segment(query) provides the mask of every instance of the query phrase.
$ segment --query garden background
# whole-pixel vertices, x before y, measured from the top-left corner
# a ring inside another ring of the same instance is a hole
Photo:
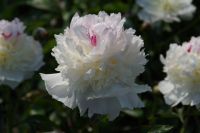
[[[176,43],[181,44],[186,41],[189,41],[191,37],[200,35],[200,0],[194,0],[193,3],[197,9],[192,19],[179,22],[169,23],[161,22],[157,23],[152,26],[145,24],[138,18],[137,14],[140,8],[134,0],[53,0],[0,0],[0,19],[4,19],[11,20],[17,17],[26,24],[26,32],[40,42],[43,48],[45,65],[30,79],[23,82],[14,90],[4,85],[0,85],[0,133],[8,132],[19,133],[35,133],[55,131],[55,133],[65,132],[68,133],[85,133],[89,132],[94,133],[165,133],[196,133],[200,132],[200,111],[193,107],[179,105],[173,108],[165,104],[163,97],[155,86],[166,76],[162,71],[164,67],[160,61],[160,54],[165,55],[170,43]],[[146,107],[141,109],[127,110],[122,111],[119,116],[113,121],[109,121],[106,116],[96,115],[90,119],[86,116],[80,117],[78,109],[72,110],[52,98],[45,90],[44,83],[38,73],[54,73],[57,65],[56,61],[51,55],[51,50],[56,44],[54,36],[56,34],[62,33],[69,24],[73,15],[77,12],[81,15],[90,14],[96,14],[100,11],[105,11],[108,13],[116,13],[120,12],[126,19],[125,28],[131,27],[136,30],[136,34],[141,36],[144,40],[144,50],[148,61],[145,67],[145,71],[135,80],[139,84],[147,84],[152,87],[152,92],[147,92],[139,95],[145,103]]]

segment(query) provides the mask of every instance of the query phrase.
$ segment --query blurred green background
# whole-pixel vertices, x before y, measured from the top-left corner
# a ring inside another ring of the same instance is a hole
[[[33,35],[35,39],[41,42],[45,56],[44,60],[46,64],[36,73],[32,79],[27,80],[22,83],[14,90],[12,90],[6,86],[0,86],[0,133],[12,132],[15,133],[37,133],[55,131],[59,133],[63,132],[70,133],[141,133],[196,133],[200,132],[200,111],[193,107],[179,105],[172,108],[165,104],[162,95],[157,91],[156,86],[159,81],[164,79],[165,75],[162,71],[162,65],[159,59],[160,55],[161,54],[165,55],[170,43],[176,43],[180,44],[185,41],[189,41],[191,36],[200,36],[200,0],[195,0],[193,2],[197,9],[192,20],[178,22],[168,24],[163,22],[157,23],[152,26],[146,25],[138,19],[137,14],[140,8],[136,4],[134,0],[114,0],[110,1],[106,0],[0,0],[0,19],[4,19],[11,20],[17,17],[27,26],[26,31],[29,35]],[[148,92],[140,95],[145,103],[146,107],[142,109],[126,110],[121,112],[120,116],[110,123],[106,116],[102,116],[96,115],[90,119],[86,116],[80,117],[78,109],[72,110],[66,107],[61,103],[51,98],[45,90],[43,81],[41,79],[38,73],[53,73],[57,64],[55,60],[51,55],[51,50],[56,44],[54,37],[55,34],[63,33],[65,27],[69,25],[72,16],[77,12],[81,15],[96,13],[100,11],[105,11],[108,13],[115,13],[120,12],[127,20],[124,27],[131,27],[136,30],[136,34],[141,36],[144,40],[144,49],[148,62],[145,66],[145,71],[137,78],[136,82],[140,84],[149,84],[152,88],[152,93]]]

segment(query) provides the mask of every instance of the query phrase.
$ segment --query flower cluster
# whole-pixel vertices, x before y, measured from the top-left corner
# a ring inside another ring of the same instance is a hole
[[[183,18],[191,18],[193,14],[193,13],[196,9],[196,7],[191,4],[192,2],[192,0],[137,0],[138,5],[144,8],[140,11],[138,15],[140,19],[146,21],[144,22],[152,23],[162,20],[166,22],[171,22],[175,21],[179,22],[180,21],[180,17]]]
[[[167,104],[175,106],[179,103],[181,103],[184,105],[189,105],[193,106],[194,105],[198,106],[200,102],[200,37],[195,38],[194,36],[189,42],[183,43],[182,47],[177,45],[178,44],[171,44],[170,47],[169,52],[168,50],[165,60],[162,56],[161,59],[164,65],[164,70],[167,74],[167,76],[163,82],[162,80],[159,84],[159,88],[160,90],[164,95],[165,100]]]
[[[10,22],[5,20],[1,20],[0,23],[0,84],[5,84],[13,88],[14,88],[22,81],[32,76],[33,72],[37,70],[43,65],[43,60],[42,62],[43,57],[41,45],[31,37],[24,33],[25,26],[24,26],[22,22],[19,21],[19,19],[14,19],[14,20]]]
[[[143,42],[141,38],[133,34],[136,32],[131,28],[126,30],[122,27],[125,21],[120,14],[113,14],[109,15],[104,12],[99,12],[99,15],[87,15],[80,18],[77,13],[72,19],[70,26],[66,28],[64,34],[56,35],[57,45],[53,50],[53,55],[56,59],[59,65],[56,69],[59,73],[51,74],[41,74],[42,78],[45,82],[47,91],[56,99],[62,102],[70,108],[78,107],[82,116],[87,110],[90,117],[94,114],[107,114],[110,119],[114,119],[122,109],[127,108],[131,109],[144,106],[137,94],[150,90],[146,85],[138,85],[134,82],[136,77],[144,70],[143,66],[146,62],[143,52],[139,50],[143,47]]]
[[[53,98],[61,102],[69,108],[73,108],[78,107],[81,115],[87,113],[90,118],[95,114],[104,114],[108,115],[110,120],[116,118],[122,109],[144,108],[144,104],[139,97],[138,94],[151,90],[145,85],[139,85],[135,83],[136,78],[140,73],[144,71],[144,66],[146,62],[145,55],[142,49],[143,45],[143,41],[140,36],[136,36],[135,32],[132,28],[126,29],[124,27],[125,19],[121,17],[121,13],[115,14],[108,14],[100,11],[98,15],[91,14],[81,17],[76,13],[71,20],[70,26],[65,29],[63,34],[55,35],[57,44],[52,50],[52,54],[55,58],[58,64],[56,69],[57,73],[51,74],[40,74],[45,83],[46,89]],[[164,65],[164,71],[168,75],[164,80],[160,82],[158,86],[160,91],[163,95],[167,104],[174,106],[180,103],[184,105],[199,106],[200,102],[200,37],[193,37],[190,41],[185,43],[181,46],[172,43],[165,59],[162,55],[161,60]],[[18,18],[12,21],[0,20],[0,84],[4,84],[14,88],[24,80],[29,78],[44,64],[43,59],[42,48],[40,44],[30,36],[24,33],[25,26]],[[192,0],[137,0],[137,2],[143,9],[139,14],[140,18],[145,21],[151,23],[162,20],[166,22],[180,21],[180,17],[191,17],[196,8],[191,4]]]

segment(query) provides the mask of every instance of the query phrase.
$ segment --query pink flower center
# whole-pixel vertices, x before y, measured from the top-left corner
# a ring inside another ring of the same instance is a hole
[[[16,33],[16,35],[10,32],[3,32],[2,35],[4,38],[4,39],[8,39],[12,37],[13,36],[17,37],[21,35],[21,33],[19,32]]]
[[[96,35],[92,35],[91,37],[90,35],[90,41],[92,45],[92,46],[96,46],[97,40]]]
[[[17,32],[17,37],[21,35],[21,33],[19,32]]]
[[[9,39],[12,35],[12,33],[7,32],[3,32],[5,33],[2,33],[2,35],[4,38],[5,39]]]
[[[192,45],[190,45],[187,50],[187,52],[189,52],[190,53],[192,49]]]
[[[198,44],[192,44],[194,45],[190,44],[187,49],[188,54],[189,53],[193,52],[192,53],[200,54],[200,46],[196,45]]]

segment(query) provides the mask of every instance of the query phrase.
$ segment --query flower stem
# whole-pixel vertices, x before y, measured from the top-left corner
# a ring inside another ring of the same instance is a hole
[[[6,99],[6,133],[12,133],[12,126],[13,114],[13,110],[12,106],[13,106],[11,98],[11,95],[13,90],[8,89]]]
[[[0,132],[3,132],[4,128],[3,130],[4,126],[3,123],[4,125],[3,116],[3,108],[1,102],[0,104]]]

